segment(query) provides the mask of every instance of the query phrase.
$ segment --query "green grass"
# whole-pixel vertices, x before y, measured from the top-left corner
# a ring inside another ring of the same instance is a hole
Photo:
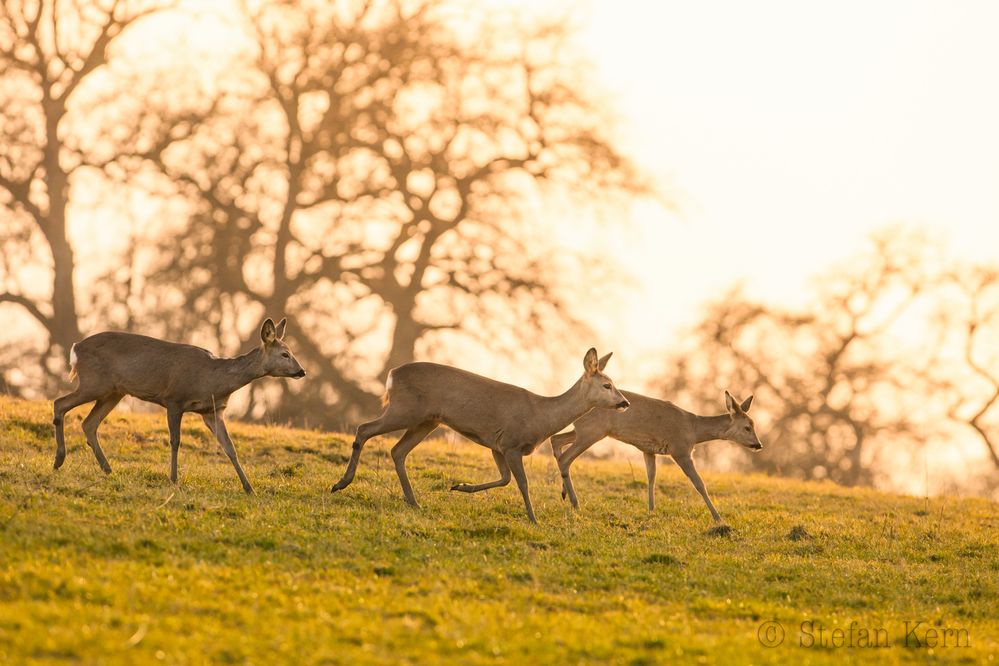
[[[894,663],[913,662],[999,663],[999,509],[987,500],[920,499],[752,476],[707,475],[706,483],[732,530],[726,537],[709,533],[710,518],[700,499],[674,466],[661,471],[657,513],[645,509],[644,470],[624,463],[579,461],[574,470],[583,509],[575,514],[561,501],[554,465],[545,454],[527,459],[539,526],[528,524],[515,485],[475,495],[449,493],[452,482],[489,480],[496,474],[489,452],[469,443],[427,442],[410,456],[410,472],[422,509],[405,506],[388,454],[391,438],[370,442],[353,486],[333,496],[328,491],[349,454],[349,436],[234,424],[229,428],[257,496],[244,496],[232,468],[195,417],[185,420],[178,487],[171,486],[165,416],[112,414],[101,430],[113,473],[103,476],[79,429],[83,408],[67,419],[68,457],[64,468],[54,473],[50,406],[0,398],[0,663],[531,663]],[[856,630],[885,628],[890,648],[832,647],[834,629],[848,632],[852,621]],[[905,647],[905,622],[921,622],[915,635],[921,642],[932,627],[948,647]],[[771,619],[785,626],[784,644],[769,649],[758,642],[760,624]],[[825,627],[828,646],[808,646],[800,625],[808,620]],[[967,634],[942,634],[947,627]]]

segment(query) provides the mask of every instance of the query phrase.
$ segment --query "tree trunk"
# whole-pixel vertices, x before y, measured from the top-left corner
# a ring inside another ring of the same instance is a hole
[[[46,114],[46,144],[44,154],[45,176],[48,199],[47,215],[43,231],[51,251],[53,262],[52,318],[50,346],[60,346],[63,358],[68,358],[70,346],[81,339],[75,300],[74,269],[74,254],[66,234],[66,212],[69,186],[68,177],[60,162],[61,145],[58,134],[58,126],[65,112],[60,103],[47,99],[44,105]]]
[[[413,319],[414,303],[405,303],[403,304],[393,304],[397,319],[388,356],[382,370],[379,374],[379,379],[385,381],[390,370],[404,363],[411,362],[414,358],[416,342],[424,331],[423,327]]]

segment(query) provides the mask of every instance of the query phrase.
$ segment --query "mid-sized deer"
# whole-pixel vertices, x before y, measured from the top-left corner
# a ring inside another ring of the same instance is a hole
[[[199,414],[233,465],[245,491],[251,494],[253,490],[239,462],[223,418],[229,396],[238,389],[263,376],[302,378],[306,373],[283,340],[287,321],[283,318],[276,327],[270,318],[264,321],[260,330],[261,346],[236,358],[219,358],[202,348],[124,332],[103,332],[88,337],[72,346],[70,357],[71,377],[79,380],[76,390],[53,401],[56,448],[54,468],[59,469],[65,460],[64,419],[67,412],[88,402],[96,403],[82,424],[86,439],[103,471],[109,474],[111,469],[99,442],[97,431],[102,422],[126,394],[166,407],[171,449],[170,481],[177,483],[182,416],[188,411]]]
[[[617,413],[611,410],[594,410],[574,422],[574,430],[551,437],[552,452],[556,459],[563,482],[563,500],[567,494],[573,507],[579,506],[569,472],[571,465],[576,458],[603,438],[609,437],[634,446],[643,452],[647,471],[649,512],[655,508],[656,455],[670,455],[685,474],[702,497],[715,521],[720,523],[721,517],[714,507],[691,457],[696,444],[713,440],[728,440],[754,451],[764,448],[757,436],[754,423],[747,413],[753,401],[752,395],[740,404],[726,390],[725,397],[727,413],[715,416],[701,416],[686,411],[671,403],[622,390],[631,406],[627,412]]]
[[[346,488],[353,480],[364,443],[374,436],[405,429],[405,433],[392,449],[391,454],[407,504],[418,506],[404,464],[410,452],[441,423],[471,440],[490,449],[500,473],[499,480],[476,484],[459,483],[451,487],[453,491],[472,493],[508,485],[512,474],[522,495],[529,520],[535,522],[523,460],[549,437],[596,407],[626,410],[630,404],[603,371],[611,354],[598,359],[597,350],[590,348],[584,358],[584,372],[581,378],[563,394],[555,397],[544,397],[521,388],[448,366],[422,362],[404,364],[391,370],[387,378],[384,411],[380,417],[357,427],[351,457],[343,476],[332,488],[332,493]]]

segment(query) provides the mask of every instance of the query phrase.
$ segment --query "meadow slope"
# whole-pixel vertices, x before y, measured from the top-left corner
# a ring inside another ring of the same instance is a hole
[[[388,453],[391,438],[369,442],[355,484],[334,496],[328,492],[349,454],[349,436],[233,423],[230,430],[257,496],[245,497],[230,465],[196,417],[185,418],[178,487],[168,483],[169,452],[165,416],[112,414],[101,431],[113,474],[102,475],[79,429],[84,408],[67,418],[68,462],[56,473],[51,468],[54,449],[50,405],[0,398],[0,663],[465,663],[875,663],[942,662],[999,664],[999,507],[985,500],[921,499],[757,477],[707,475],[706,483],[733,532],[727,536],[709,535],[710,519],[701,500],[673,465],[661,469],[657,513],[647,514],[644,496],[644,470],[625,463],[579,461],[575,476],[583,510],[575,514],[560,498],[555,467],[549,456],[536,454],[527,467],[540,525],[528,524],[516,485],[475,495],[449,493],[452,482],[490,480],[496,473],[489,452],[469,443],[426,442],[412,454],[409,467],[421,509],[405,506]],[[784,629],[784,642],[773,648],[760,644],[780,634],[760,624],[776,620]],[[863,629],[882,648],[836,647],[841,642],[860,643]]]

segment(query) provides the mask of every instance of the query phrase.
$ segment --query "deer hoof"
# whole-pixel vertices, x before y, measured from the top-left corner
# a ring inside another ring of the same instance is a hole
[[[727,537],[733,533],[733,528],[726,524],[722,523],[719,523],[706,531],[706,534],[710,536]]]

